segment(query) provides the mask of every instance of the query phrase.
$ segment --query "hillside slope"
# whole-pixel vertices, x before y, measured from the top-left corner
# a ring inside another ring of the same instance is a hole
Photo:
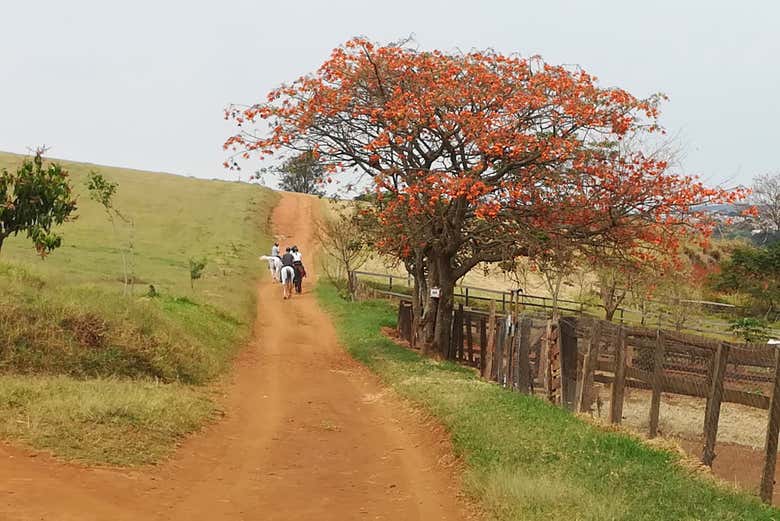
[[[265,272],[257,254],[268,250],[267,222],[277,196],[269,190],[248,184],[190,179],[186,177],[61,161],[70,172],[79,200],[78,218],[62,226],[63,247],[44,260],[38,258],[28,240],[21,236],[6,241],[0,259],[0,435],[67,456],[94,462],[131,463],[154,461],[167,451],[178,437],[198,427],[212,413],[213,405],[200,386],[223,372],[249,332],[254,319],[255,280]],[[102,208],[87,197],[84,181],[92,169],[119,184],[116,206],[135,223],[132,227],[120,223],[113,229]],[[189,265],[190,258],[207,259],[206,271],[191,289]],[[124,295],[122,250],[137,280],[130,295]],[[14,169],[23,156],[0,153],[0,168]],[[153,285],[157,296],[149,296],[149,285]]]

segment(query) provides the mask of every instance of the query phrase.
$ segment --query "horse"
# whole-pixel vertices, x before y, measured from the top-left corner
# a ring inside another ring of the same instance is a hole
[[[281,281],[283,289],[283,299],[288,299],[292,297],[293,283],[295,276],[295,272],[292,266],[283,266],[280,271]]]
[[[276,282],[280,282],[280,271],[282,266],[282,262],[279,257],[271,256],[260,256],[259,259],[267,261],[269,269],[272,279]]]

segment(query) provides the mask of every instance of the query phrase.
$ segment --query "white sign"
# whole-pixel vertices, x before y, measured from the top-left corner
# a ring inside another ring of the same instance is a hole
[[[433,298],[440,298],[440,288],[436,287],[432,287],[431,289],[430,287],[430,297]]]

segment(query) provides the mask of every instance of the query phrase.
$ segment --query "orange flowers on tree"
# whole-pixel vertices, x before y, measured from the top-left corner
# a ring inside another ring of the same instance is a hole
[[[462,53],[418,50],[403,44],[380,46],[358,37],[337,48],[318,70],[270,92],[264,102],[226,108],[225,116],[241,127],[223,146],[234,158],[247,153],[263,158],[281,149],[300,151],[313,150],[332,173],[358,171],[374,178],[377,195],[372,201],[377,223],[377,245],[406,262],[420,288],[435,285],[441,289],[437,307],[418,293],[418,305],[426,308],[431,341],[442,354],[449,344],[455,282],[481,262],[495,262],[542,249],[538,243],[567,241],[574,247],[610,244],[609,250],[653,247],[664,250],[674,246],[677,230],[707,229],[694,210],[695,203],[740,196],[706,188],[692,178],[673,175],[665,163],[637,150],[627,151],[618,146],[630,135],[661,131],[657,122],[659,94],[642,100],[623,90],[598,86],[595,78],[581,69],[548,64],[539,58],[526,58],[489,51]]]

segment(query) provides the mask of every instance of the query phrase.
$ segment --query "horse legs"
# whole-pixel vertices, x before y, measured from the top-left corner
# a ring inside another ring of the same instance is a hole
[[[274,267],[273,262],[271,258],[268,258],[267,260],[270,273],[271,277],[275,279],[274,275],[274,271],[273,269]]]

